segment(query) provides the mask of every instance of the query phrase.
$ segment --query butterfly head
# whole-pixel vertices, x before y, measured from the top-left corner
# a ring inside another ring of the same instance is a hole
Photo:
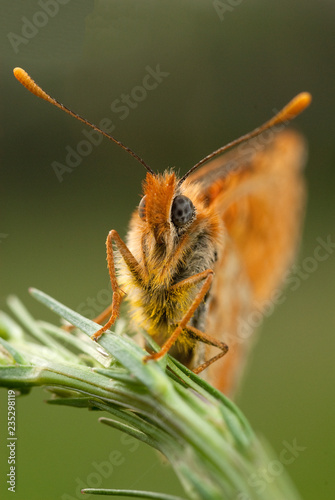
[[[196,216],[196,209],[192,200],[184,194],[178,185],[175,172],[167,171],[162,174],[154,175],[148,172],[143,185],[143,195],[138,208],[138,214],[143,224],[152,235],[158,245],[163,244],[167,246],[171,239],[176,239],[187,230],[194,220]]]

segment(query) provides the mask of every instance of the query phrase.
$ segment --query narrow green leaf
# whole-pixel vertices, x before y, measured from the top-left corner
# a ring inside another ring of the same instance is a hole
[[[82,353],[84,353],[97,361],[102,365],[108,368],[113,360],[113,356],[106,356],[105,352],[103,356],[97,349],[97,344],[89,341],[86,337],[80,338],[73,333],[68,332],[60,328],[50,324],[46,322],[39,321],[37,324],[42,328],[42,330],[59,340],[64,344],[71,345],[75,349]]]
[[[28,364],[28,363],[25,358],[15,347],[8,342],[2,338],[0,336],[0,343],[12,357],[15,362],[19,364]]]
[[[148,499],[155,500],[185,500],[183,498],[171,495],[167,495],[162,493],[149,492],[136,490],[131,490],[109,489],[104,489],[86,488],[81,490],[83,493],[101,495],[119,496],[123,496]]]
[[[11,340],[22,341],[24,337],[23,329],[9,316],[4,312],[0,310],[0,328],[4,331],[6,335],[5,339],[7,340]]]
[[[82,408],[89,408],[90,404],[91,398],[87,397],[81,397],[77,398],[56,398],[45,401],[50,405],[67,406]]]
[[[17,388],[22,392],[36,385],[45,386],[54,395],[49,404],[84,407],[107,412],[116,418],[101,417],[101,422],[127,433],[161,451],[169,460],[180,480],[189,500],[221,500],[230,498],[254,500],[295,500],[299,498],[284,472],[268,484],[265,492],[260,492],[250,485],[250,478],[266,467],[272,456],[256,438],[247,421],[238,408],[228,399],[182,365],[168,356],[159,362],[143,362],[144,351],[131,339],[125,335],[106,332],[97,343],[86,340],[70,342],[71,348],[78,350],[79,354],[68,357],[68,351],[58,341],[69,341],[65,333],[56,327],[38,324],[18,302],[12,301],[12,306],[27,331],[34,334],[41,344],[29,341],[22,329],[11,337],[12,325],[7,321],[5,332],[11,342],[2,341],[1,345],[4,353],[3,362],[9,365],[0,367],[0,386]],[[40,301],[79,328],[89,337],[97,330],[99,326],[41,292],[33,289],[32,294]],[[87,488],[85,493],[166,500],[182,500],[170,495],[132,490],[105,490]],[[82,356],[86,357],[86,363],[97,365],[96,352],[108,363],[93,367],[83,364]],[[113,355],[118,362],[110,364]],[[57,355],[52,351],[57,344]],[[23,365],[24,361],[31,363]]]
[[[48,347],[55,352],[59,354],[59,356],[69,361],[75,362],[76,358],[73,354],[44,332],[38,325],[34,319],[16,296],[12,296],[8,298],[8,305],[12,311],[22,323],[29,333],[42,344]]]

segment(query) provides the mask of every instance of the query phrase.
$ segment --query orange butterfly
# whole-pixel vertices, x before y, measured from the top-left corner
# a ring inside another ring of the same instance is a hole
[[[131,219],[125,243],[113,229],[107,237],[107,259],[113,294],[112,305],[95,320],[102,323],[109,316],[108,322],[91,337],[96,340],[114,323],[119,314],[122,299],[126,296],[134,323],[146,330],[161,347],[160,351],[148,354],[143,361],[158,359],[168,352],[197,373],[207,369],[204,375],[215,387],[227,393],[234,389],[251,342],[250,316],[256,311],[260,313],[282,281],[294,257],[300,232],[305,192],[301,171],[305,160],[305,145],[301,135],[292,131],[278,131],[288,121],[296,116],[310,104],[311,96],[307,93],[301,93],[264,125],[210,154],[189,170],[180,180],[172,170],[156,175],[147,164],[131,150],[45,93],[21,68],[15,68],[14,75],[28,90],[58,107],[100,132],[134,156],[148,170],[143,187],[143,196]],[[233,147],[237,148],[221,157],[221,153]]]

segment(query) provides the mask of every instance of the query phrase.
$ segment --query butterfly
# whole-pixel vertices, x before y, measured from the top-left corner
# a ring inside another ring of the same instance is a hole
[[[112,304],[95,320],[100,323],[110,319],[91,337],[96,341],[113,325],[119,315],[122,299],[126,299],[133,324],[147,332],[160,347],[159,352],[152,352],[148,342],[141,342],[150,352],[142,361],[158,360],[168,352],[195,372],[199,373],[222,392],[232,394],[236,388],[254,336],[255,315],[259,320],[273,297],[278,291],[294,259],[301,232],[305,197],[304,177],[302,172],[306,159],[306,143],[299,133],[285,128],[286,123],[306,108],[311,103],[311,95],[306,92],[299,94],[271,119],[260,127],[206,156],[179,179],[173,169],[157,174],[133,151],[48,95],[19,67],[13,71],[16,77],[28,90],[70,114],[115,142],[139,161],[147,170],[141,199],[131,218],[125,242],[114,229],[109,232],[106,243],[108,268],[113,292]]]

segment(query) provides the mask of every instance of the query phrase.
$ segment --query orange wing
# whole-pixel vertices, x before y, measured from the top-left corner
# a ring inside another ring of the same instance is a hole
[[[225,393],[231,392],[235,387],[251,343],[253,327],[273,295],[280,287],[286,274],[294,259],[300,235],[305,201],[305,190],[302,169],[305,163],[306,149],[304,140],[297,132],[288,130],[275,134],[272,130],[244,144],[232,152],[214,160],[192,174],[191,180],[200,183],[208,204],[216,206],[222,217],[227,232],[226,247],[215,268],[215,278],[212,289],[212,300],[209,311],[206,332],[211,335],[219,337],[229,345],[230,351],[223,359],[210,366],[205,374],[214,385]],[[210,357],[212,348],[208,348],[206,356]]]

